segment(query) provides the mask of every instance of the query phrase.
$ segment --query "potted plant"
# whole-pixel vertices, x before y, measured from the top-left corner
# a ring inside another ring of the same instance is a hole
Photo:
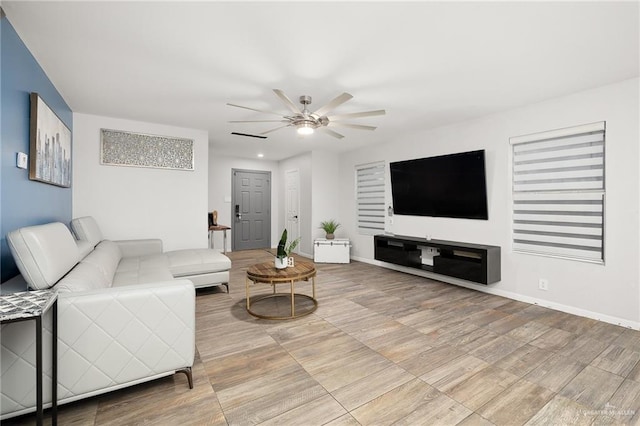
[[[331,240],[335,238],[334,234],[336,230],[340,225],[338,222],[333,219],[330,220],[321,222],[320,227],[320,228],[324,230],[326,234],[326,239]]]
[[[277,249],[277,253],[275,259],[275,267],[278,269],[285,269],[288,265],[288,259],[290,255],[300,242],[300,237],[291,242],[287,246],[287,231],[285,228],[280,239]]]

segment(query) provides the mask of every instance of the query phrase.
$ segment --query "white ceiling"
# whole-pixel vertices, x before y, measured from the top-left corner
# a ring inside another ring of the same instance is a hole
[[[344,151],[393,140],[419,131],[639,76],[638,2],[353,2],[27,2],[3,1],[2,5],[11,23],[74,112],[111,116],[208,130],[211,147],[219,154],[248,157],[263,153],[266,159],[277,160],[311,150]],[[302,139],[289,127],[270,134],[266,141],[230,135],[231,131],[257,133],[274,127],[274,123],[243,125],[226,123],[230,120],[273,119],[268,115],[226,106],[227,102],[287,113],[286,109],[271,89],[283,89],[295,103],[302,93],[313,97],[312,111],[346,90],[355,98],[336,109],[334,114],[386,108],[386,116],[355,119],[353,123],[379,126],[375,132],[350,129],[340,130],[346,137],[341,140],[320,133]]]

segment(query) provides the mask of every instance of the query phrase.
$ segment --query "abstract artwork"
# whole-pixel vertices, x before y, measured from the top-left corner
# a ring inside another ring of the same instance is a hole
[[[71,131],[58,117],[40,97],[37,93],[31,93],[30,98],[31,103],[30,120],[30,156],[29,179],[63,187],[71,187]]]
[[[160,136],[105,129],[101,129],[101,164],[110,165],[187,170],[194,170],[194,145],[193,140],[166,136]]]

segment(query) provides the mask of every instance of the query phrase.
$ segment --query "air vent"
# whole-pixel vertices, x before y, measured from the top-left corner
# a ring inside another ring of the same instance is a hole
[[[266,139],[267,137],[268,136],[257,135],[242,133],[235,132],[231,132],[232,135],[242,136],[256,138],[262,139]]]

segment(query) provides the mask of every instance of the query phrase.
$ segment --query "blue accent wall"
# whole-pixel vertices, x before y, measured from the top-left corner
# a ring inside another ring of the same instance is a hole
[[[68,224],[72,216],[72,190],[29,180],[27,170],[16,168],[16,158],[17,152],[29,153],[29,139],[30,93],[35,91],[70,129],[72,129],[72,111],[22,41],[6,17],[0,20],[0,40],[1,46],[0,69],[0,144],[1,152],[0,225],[1,235],[0,250],[1,260],[0,267],[1,283],[11,278],[19,273],[7,245],[6,236],[8,232],[21,227],[57,221]]]

